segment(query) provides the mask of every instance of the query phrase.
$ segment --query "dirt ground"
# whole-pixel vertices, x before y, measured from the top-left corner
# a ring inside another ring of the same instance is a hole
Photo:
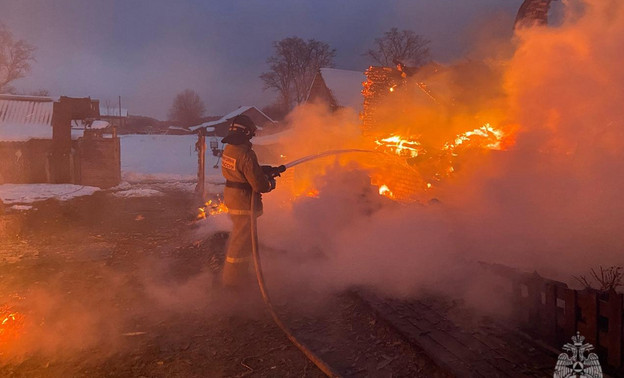
[[[164,190],[164,195],[140,198],[119,198],[106,191],[64,202],[50,200],[39,203],[30,211],[0,215],[5,219],[0,247],[0,313],[0,317],[8,320],[0,326],[0,376],[29,377],[231,377],[254,376],[315,377],[324,375],[292,345],[271,319],[255,286],[243,292],[230,292],[219,288],[215,280],[222,263],[227,233],[202,233],[201,223],[193,222],[198,204],[190,192]],[[281,301],[276,307],[294,333],[343,376],[416,377],[447,376],[421,351],[407,343],[375,317],[371,309],[352,293],[338,293],[317,303],[313,310],[298,311],[296,303]]]

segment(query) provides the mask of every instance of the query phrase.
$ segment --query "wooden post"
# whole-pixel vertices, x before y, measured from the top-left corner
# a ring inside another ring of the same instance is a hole
[[[598,346],[598,297],[595,291],[588,290],[585,290],[577,292],[577,305],[580,311],[579,318],[577,318],[577,330],[586,338],[587,342],[593,344],[594,346]]]
[[[204,129],[200,129],[198,135],[198,140],[196,146],[196,150],[198,153],[198,167],[196,193],[199,197],[202,202],[205,202],[205,155],[206,151],[205,134]]]
[[[51,179],[52,183],[68,183],[71,181],[70,164],[71,140],[71,121],[72,109],[70,103],[62,98],[60,101],[53,104],[52,131],[52,147],[50,165]]]
[[[613,289],[609,293],[607,308],[608,326],[607,340],[608,360],[609,365],[618,368],[622,365],[622,317],[623,295],[616,293]]]

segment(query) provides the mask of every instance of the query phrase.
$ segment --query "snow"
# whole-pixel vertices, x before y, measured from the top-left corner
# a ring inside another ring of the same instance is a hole
[[[10,209],[18,211],[25,211],[30,210],[34,207],[30,205],[14,205],[10,207],[12,208]]]
[[[148,181],[155,182],[180,181],[196,181],[198,161],[195,145],[198,139],[196,135],[122,135],[121,144],[122,177],[125,181],[134,182]],[[217,157],[212,156],[212,151],[208,148],[206,154],[206,183],[224,183],[220,168],[214,170],[213,166],[217,163]]]
[[[85,186],[69,184],[4,184],[0,186],[0,199],[6,204],[26,204],[53,198],[63,201],[69,200],[76,197],[91,195],[101,189],[96,187]]]
[[[107,117],[119,117],[120,115],[120,108],[116,106],[108,106],[100,104],[99,110],[100,114],[100,116]],[[128,117],[128,110],[125,108],[121,108],[121,117]]]
[[[339,106],[350,107],[358,111],[362,111],[363,101],[363,97],[361,93],[363,87],[362,83],[366,81],[366,77],[363,72],[328,68],[321,68],[320,71],[325,83],[332,93]]]
[[[195,190],[197,175],[197,167],[198,161],[195,146],[197,139],[197,135],[123,135],[119,137],[121,143],[122,177],[124,182],[114,188],[110,189],[113,195],[125,198],[158,196],[163,195],[165,191],[182,191],[191,192]],[[64,201],[77,197],[92,194],[101,189],[94,187],[66,184],[2,184],[0,188],[0,199],[7,205],[16,204],[22,205],[53,198]],[[219,193],[223,191],[223,185],[225,181],[221,174],[220,164],[217,164],[218,157],[213,156],[212,151],[208,148],[206,152],[206,190],[211,193]],[[14,210],[27,210],[27,207],[13,207]]]
[[[133,189],[121,190],[123,191],[114,192],[113,195],[117,197],[127,198],[136,197],[143,197],[162,196],[165,194],[160,191],[154,189],[148,188],[131,188]]]
[[[240,106],[240,107],[217,120],[204,123],[200,125],[190,127],[189,130],[195,131],[201,128],[214,126],[218,125],[225,122],[228,122],[235,117],[251,109],[254,109],[264,116],[267,120],[271,122],[275,122],[268,116],[256,107],[252,106]],[[258,125],[257,125],[258,129],[263,129]],[[210,130],[206,131],[214,131],[214,127]]]

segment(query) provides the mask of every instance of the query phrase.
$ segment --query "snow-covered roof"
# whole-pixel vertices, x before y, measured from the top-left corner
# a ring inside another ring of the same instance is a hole
[[[9,95],[0,95],[0,141],[25,141],[31,139],[48,139],[52,138],[52,129],[51,125],[53,109],[53,99],[49,97]]]
[[[119,107],[113,106],[110,107],[100,104],[99,108],[100,116],[103,117],[119,117],[120,115],[120,111]],[[124,108],[121,108],[121,117],[128,117],[128,110]]]
[[[56,99],[51,97],[14,95],[0,95],[0,141],[16,142],[27,141],[31,139],[52,139],[52,126],[53,104]],[[73,120],[71,124],[72,130],[71,134],[73,139],[81,137],[84,129],[86,128],[85,123],[81,120]],[[108,122],[101,120],[95,120],[90,124],[89,128],[94,129],[101,129],[109,126]]]
[[[106,121],[102,120],[94,120],[89,124],[82,120],[72,120],[71,125],[72,130],[96,129],[103,129],[111,125],[110,124],[110,123]]]
[[[44,124],[51,125],[53,106],[53,99],[48,97],[28,96],[0,95],[0,123],[29,124]]]
[[[330,68],[321,68],[320,73],[326,85],[339,106],[350,107],[358,111],[362,110],[363,102],[363,96],[361,92],[363,88],[362,83],[366,81],[366,77],[363,72]]]
[[[276,122],[260,110],[254,106],[240,106],[240,107],[217,120],[212,121],[203,123],[199,125],[193,126],[189,128],[192,132],[202,128],[212,127],[229,121],[235,117],[248,111],[249,110],[254,109],[263,116],[270,122],[274,123]],[[257,125],[259,130],[263,129],[258,125]],[[209,131],[215,131],[213,130],[206,130]]]
[[[218,120],[203,123],[195,126],[189,127],[189,130],[194,131],[195,131],[201,128],[206,128],[206,131],[214,131],[214,126],[226,121],[221,118]]]

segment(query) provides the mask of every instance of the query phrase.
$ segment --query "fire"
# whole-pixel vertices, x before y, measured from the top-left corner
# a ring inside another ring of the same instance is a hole
[[[208,215],[212,215],[212,216],[223,213],[228,213],[228,208],[222,201],[218,200],[219,201],[208,200],[203,207],[198,208],[199,212],[196,219],[205,219]]]
[[[395,197],[394,196],[392,192],[387,185],[384,184],[379,187],[379,194],[391,198]]]
[[[457,164],[461,162],[462,157],[467,155],[468,151],[503,150],[512,144],[512,129],[505,129],[496,127],[486,122],[483,126],[457,135],[447,142],[437,146],[427,144],[427,149],[424,148],[424,138],[405,138],[395,134],[388,137],[376,140],[377,149],[386,153],[404,158],[405,166],[399,170],[373,168],[374,174],[374,180],[379,186],[379,194],[397,200],[413,200],[419,197],[419,193],[430,192],[441,181],[455,174]],[[410,184],[407,183],[409,174],[414,176]],[[391,192],[388,185],[394,188]]]
[[[8,305],[0,306],[0,354],[2,354],[2,350],[9,344],[19,339],[22,334],[24,326],[24,315],[11,309]]]
[[[480,147],[492,150],[502,150],[503,148],[502,142],[507,135],[500,129],[493,128],[488,122],[481,127],[455,136],[454,142],[447,142],[444,147],[445,150],[452,150],[461,145],[473,141],[473,137],[480,137],[482,141],[479,145]]]
[[[396,135],[391,135],[390,137],[374,141],[383,151],[394,153],[400,156],[409,157],[416,157],[419,155],[424,153],[425,151],[421,143],[415,140],[405,139],[400,136]]]

